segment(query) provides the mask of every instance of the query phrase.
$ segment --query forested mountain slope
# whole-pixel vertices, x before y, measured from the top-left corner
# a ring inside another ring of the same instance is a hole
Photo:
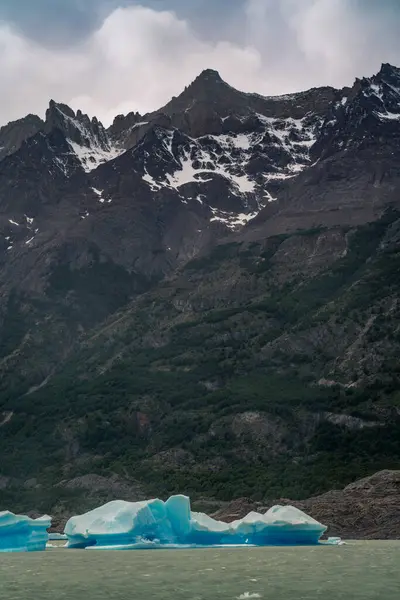
[[[399,324],[400,242],[400,70],[385,64],[378,74],[341,91],[325,88],[273,99],[234,91],[214,71],[205,71],[184,93],[156,114],[118,117],[111,128],[52,101],[41,128],[0,162],[1,303],[0,498],[26,508],[66,510],[68,506],[87,506],[114,495],[139,496],[179,491],[209,498],[299,498],[340,485],[383,468],[398,468],[400,457]]]

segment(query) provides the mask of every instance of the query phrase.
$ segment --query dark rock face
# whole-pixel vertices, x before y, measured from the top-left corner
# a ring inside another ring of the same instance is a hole
[[[388,540],[400,539],[400,512],[399,508],[400,490],[400,471],[383,471],[349,485],[342,490],[336,490],[302,501],[292,501],[288,499],[279,499],[266,505],[261,502],[255,502],[248,498],[240,498],[224,504],[216,511],[211,514],[212,518],[230,523],[244,517],[250,512],[265,513],[269,507],[277,504],[294,506],[328,527],[325,536],[340,537],[344,540],[363,540],[367,539]],[[107,478],[96,475],[87,475],[74,480],[61,482],[60,486],[72,489],[83,488],[89,495],[87,506],[91,506],[92,495],[107,501],[117,498],[132,501],[144,500],[143,491],[135,484],[114,476]],[[62,533],[66,522],[71,515],[60,515],[54,518],[51,531]]]
[[[385,470],[349,485],[342,490],[335,490],[300,502],[286,499],[280,499],[269,504],[294,505],[328,527],[326,535],[331,536],[339,536],[346,540],[363,539],[400,539],[400,512],[399,508],[400,492],[400,471],[393,471]],[[229,522],[243,517],[252,510],[262,513],[269,509],[260,503],[255,503],[248,499],[239,499],[227,504],[211,516],[215,518]]]
[[[325,115],[334,97],[335,91],[331,88],[314,89],[306,92],[279,97],[263,97],[256,94],[248,94],[239,92],[224,82],[216,71],[210,70],[204,70],[195,80],[179,97],[172,100],[160,111],[170,116],[173,125],[192,136],[197,137],[207,134],[217,135],[226,132],[226,127],[233,123],[237,128],[242,120],[257,114],[273,119],[302,119],[306,114],[313,113],[319,115]],[[231,119],[225,126],[226,119]]]
[[[80,146],[89,148],[93,146],[98,148],[106,152],[110,152],[110,145],[104,127],[95,117],[91,120],[87,115],[78,110],[76,113],[66,105],[62,104],[58,104],[51,100],[46,115],[45,131],[50,132],[55,129],[62,131],[66,139]]]
[[[44,129],[44,123],[40,118],[35,115],[29,115],[24,118],[16,121],[11,122],[0,128],[0,160],[13,153],[19,150],[25,140],[33,136]]]
[[[113,433],[93,436],[103,444],[107,470],[118,460],[107,444],[127,424],[113,406],[134,396],[135,414],[145,414],[141,402],[150,402],[151,435],[134,437],[133,460],[126,445],[121,452],[123,468],[139,468],[147,460],[164,475],[163,456],[173,472],[184,471],[190,485],[194,485],[184,464],[191,464],[199,479],[208,468],[215,480],[210,494],[222,487],[217,477],[237,461],[259,465],[283,456],[304,466],[312,449],[319,458],[325,429],[332,426],[337,437],[347,442],[358,437],[355,432],[383,428],[391,440],[397,430],[395,357],[399,347],[395,322],[400,305],[397,266],[400,195],[400,69],[385,64],[374,78],[357,80],[351,89],[321,88],[274,98],[239,92],[224,82],[216,71],[206,70],[181,94],[155,113],[119,115],[108,130],[96,119],[51,100],[45,122],[31,115],[0,130],[0,271],[0,414],[13,415],[0,428],[24,439],[20,421],[36,422],[39,413],[30,414],[30,398],[37,399],[55,431],[59,418],[71,434],[68,440],[61,436],[58,460],[76,461],[87,436],[109,427]],[[265,405],[241,380],[250,374],[252,378],[293,377],[305,388],[305,407],[281,409],[298,396],[277,385],[268,397],[277,397],[276,406]],[[105,386],[111,395],[122,385],[124,391],[104,410],[96,378],[120,368],[118,376]],[[48,405],[52,382],[72,406],[68,412]],[[101,423],[77,424],[80,402],[88,403],[87,413],[98,415]],[[380,377],[383,391],[368,387],[368,399],[348,400],[353,387],[374,386]],[[182,398],[176,390],[190,387],[192,409],[181,408]],[[329,401],[315,401],[313,388],[334,389]],[[9,474],[12,455],[8,437],[0,446]],[[386,454],[397,457],[397,449],[377,448],[373,470]],[[210,395],[212,422],[203,413],[204,394]],[[140,385],[126,375],[134,363]],[[309,485],[307,494],[328,489],[323,483],[317,488]],[[204,457],[204,446],[223,449]],[[254,491],[254,478],[243,488]],[[26,469],[28,454],[17,468]],[[232,415],[228,398],[236,398]],[[83,392],[74,388],[89,380]],[[349,481],[347,473],[341,474],[340,483]],[[74,383],[66,385],[63,370]],[[165,488],[173,489],[172,475]],[[186,427],[188,439],[179,437]]]

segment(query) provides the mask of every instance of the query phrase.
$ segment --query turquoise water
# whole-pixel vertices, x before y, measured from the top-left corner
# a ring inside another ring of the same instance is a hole
[[[321,599],[326,600],[400,600],[400,542],[359,542],[337,547],[256,548],[179,550],[160,550],[119,552],[79,550],[51,549],[43,553],[21,554],[0,554],[0,600],[81,600],[162,600],[232,600],[236,599],[305,600]]]

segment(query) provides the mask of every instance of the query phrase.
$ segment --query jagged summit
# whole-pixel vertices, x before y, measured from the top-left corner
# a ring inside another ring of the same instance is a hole
[[[215,85],[222,85],[230,87],[227,83],[223,80],[218,71],[211,69],[205,69],[195,78],[191,84],[191,86],[199,86],[201,85],[209,87],[209,88]]]
[[[0,161],[8,155],[18,151],[24,141],[30,137],[35,135],[44,128],[44,121],[36,115],[32,114],[29,114],[21,119],[12,121],[0,128]]]
[[[71,118],[75,118],[75,112],[67,105],[63,103],[58,103],[53,99],[52,98],[49,102],[49,106],[46,112],[46,120],[51,119],[55,112],[56,111],[63,113],[63,114],[68,116]]]
[[[80,110],[76,112],[67,105],[51,100],[48,108],[46,112],[45,131],[48,133],[56,129],[61,131],[70,145],[72,150],[78,157],[85,171],[90,171],[97,167],[98,165],[114,158],[120,153],[114,146],[101,122],[95,117],[91,118]]]
[[[213,79],[222,81],[222,79],[218,71],[210,68],[206,68],[208,69],[204,69],[198,76],[197,79],[202,78],[208,79],[209,78],[215,78]]]
[[[378,74],[387,75],[391,75],[395,74],[399,76],[400,76],[400,68],[393,65],[389,63],[382,63],[381,68]]]
[[[65,135],[67,139],[82,146],[90,147],[94,144],[106,151],[110,149],[110,147],[106,132],[101,122],[94,116],[91,120],[88,115],[79,110],[75,113],[68,105],[56,102],[52,99],[46,112],[46,131],[50,131],[54,128],[60,129]]]

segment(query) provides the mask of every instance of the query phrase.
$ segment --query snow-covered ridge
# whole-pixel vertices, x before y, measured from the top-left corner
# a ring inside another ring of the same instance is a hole
[[[391,74],[390,81],[386,78],[378,78],[376,77],[366,80],[367,84],[363,92],[365,97],[372,99],[377,107],[374,111],[374,115],[381,121],[400,121],[400,78],[398,70],[394,70]]]
[[[86,172],[90,172],[100,165],[113,159],[120,155],[124,150],[116,147],[110,140],[104,127],[95,117],[91,121],[88,116],[83,114],[79,110],[75,115],[74,111],[67,106],[61,105],[51,102],[50,107],[46,115],[49,126],[54,126],[60,128],[65,135],[72,152],[76,155],[83,168]],[[57,158],[58,166],[66,175],[68,175],[68,168],[66,162],[59,158]]]
[[[107,150],[106,150],[99,146],[94,144],[89,147],[80,145],[69,139],[67,140],[71,148],[72,152],[76,155],[82,166],[85,171],[89,172],[97,168],[98,166],[116,158],[122,154],[124,150],[112,146]]]
[[[222,223],[229,229],[234,230],[246,224],[258,215],[258,211],[251,213],[233,213],[221,210],[211,207],[211,211],[213,215],[209,222],[218,222]]]
[[[257,194],[262,198],[272,199],[268,189],[268,183],[293,177],[310,164],[310,149],[316,141],[316,131],[321,122],[311,118],[297,119],[275,119],[257,115],[259,126],[256,131],[238,134],[208,135],[198,138],[184,137],[180,144],[174,131],[164,131],[162,140],[162,154],[163,161],[169,160],[170,165],[163,177],[155,177],[150,166],[157,157],[158,150],[148,157],[144,169],[143,179],[155,191],[165,187],[179,189],[190,183],[207,184],[217,176],[228,180],[232,193],[240,195]],[[263,170],[252,168],[252,161],[262,161]]]

